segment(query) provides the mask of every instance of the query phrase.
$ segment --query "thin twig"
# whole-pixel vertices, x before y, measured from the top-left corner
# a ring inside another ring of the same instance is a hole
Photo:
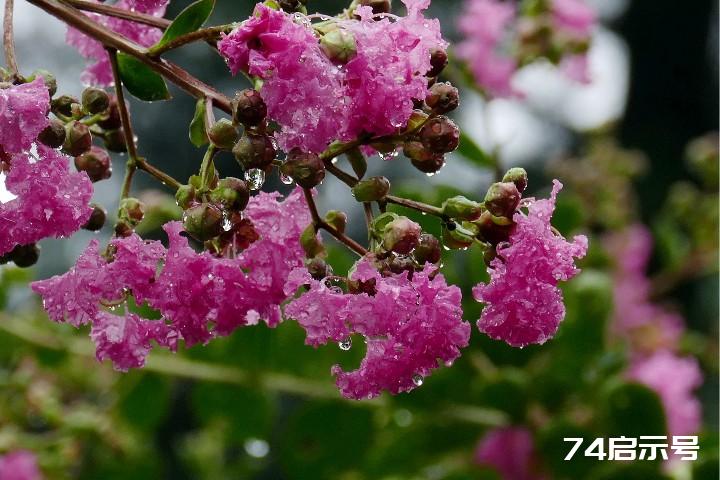
[[[391,195],[386,195],[383,199],[387,202],[399,205],[422,212],[443,218],[446,218],[441,208],[437,207],[417,201]]]
[[[351,238],[335,229],[333,226],[322,220],[319,214],[310,189],[303,189],[307,205],[316,230],[323,229],[339,241],[361,256],[367,255],[368,250]]]
[[[6,64],[13,77],[13,80],[18,78],[19,73],[15,54],[14,41],[13,24],[14,0],[5,0],[5,4],[3,26],[3,42]]]
[[[210,42],[217,40],[220,36],[221,33],[227,33],[235,26],[231,24],[217,26],[204,28],[179,36],[165,44],[156,48],[150,48],[148,51],[148,55],[156,58],[165,53],[172,50],[197,41],[202,40]]]
[[[159,28],[164,30],[170,25],[171,21],[166,19],[129,10],[122,9],[104,4],[91,2],[86,0],[62,0],[63,2],[72,6],[80,10],[102,14],[107,16],[119,18]]]

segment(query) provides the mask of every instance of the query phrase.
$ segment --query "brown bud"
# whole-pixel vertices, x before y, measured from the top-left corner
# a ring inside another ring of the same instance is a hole
[[[247,126],[254,126],[258,125],[264,120],[267,115],[267,107],[260,93],[254,89],[247,89],[237,92],[232,102],[233,120],[237,123],[241,123]]]
[[[49,124],[38,136],[38,141],[52,148],[57,148],[64,144],[66,133],[64,123],[57,119],[51,119]]]
[[[63,95],[51,101],[51,111],[57,115],[59,115],[67,117],[71,117],[73,112],[72,105],[74,104],[78,104],[79,102],[77,98],[67,95]]]
[[[441,249],[439,240],[434,236],[430,234],[421,234],[418,244],[413,251],[413,256],[420,265],[427,263],[437,264],[441,258]]]
[[[72,156],[78,156],[88,151],[92,145],[92,137],[88,126],[78,121],[72,121],[65,126],[66,132],[65,140],[62,147],[62,152]]]
[[[83,229],[91,231],[97,231],[101,229],[104,225],[106,221],[107,211],[99,205],[95,204],[91,204],[93,210],[86,224],[82,226]]]
[[[89,151],[75,157],[75,165],[78,171],[82,171],[86,172],[91,181],[96,182],[110,178],[112,173],[112,167],[110,157],[106,150],[92,145]]]
[[[242,180],[232,177],[228,177],[220,180],[217,187],[210,193],[210,197],[213,202],[221,204],[230,210],[240,211],[244,210],[249,201],[249,190],[246,183]]]
[[[491,185],[486,194],[485,199],[485,207],[491,214],[497,217],[503,217],[512,218],[519,204],[521,196],[515,184],[511,182],[498,182]]]
[[[412,221],[406,217],[399,217],[384,225],[382,244],[386,250],[395,252],[402,255],[409,254],[418,244],[422,231],[420,225]]]
[[[119,129],[122,125],[119,108],[117,101],[117,99],[114,95],[109,97],[109,105],[107,109],[107,118],[103,120],[96,122],[98,126],[106,130],[112,130]]]
[[[87,87],[82,93],[82,106],[85,112],[92,114],[102,113],[108,109],[110,105],[110,99],[108,94],[104,90],[94,87]]]
[[[332,274],[332,268],[328,265],[326,261],[319,257],[315,257],[310,259],[306,260],[305,265],[312,278],[319,281],[323,279]]]
[[[121,200],[119,207],[118,216],[121,221],[126,221],[133,227],[140,223],[143,220],[145,211],[145,204],[136,198],[129,197]]]
[[[390,13],[392,8],[391,0],[361,0],[360,3],[363,6],[371,6],[373,14]]]
[[[428,149],[419,141],[412,141],[404,143],[403,150],[404,155],[411,159],[411,163],[419,170],[427,174],[433,174],[440,170],[444,166],[445,162],[444,155],[432,152]]]
[[[431,59],[430,57],[431,68],[426,75],[428,77],[437,77],[444,69],[448,63],[448,56],[445,50],[438,48],[434,48],[431,52]]]
[[[123,153],[127,151],[127,146],[123,129],[119,128],[114,130],[106,131],[103,136],[103,142],[106,149],[113,152],[119,153]]]
[[[14,247],[13,250],[6,255],[9,260],[14,262],[17,267],[22,268],[26,268],[32,266],[38,261],[40,249],[35,243],[27,245],[19,245]]]
[[[322,182],[325,176],[325,167],[323,162],[316,153],[304,152],[297,148],[293,148],[288,154],[286,162],[280,168],[282,173],[290,177],[299,185],[304,188],[313,188]]]
[[[236,159],[246,170],[258,168],[259,169],[264,169],[270,165],[275,157],[276,151],[272,140],[269,136],[246,131],[233,148],[232,152]]]
[[[447,153],[456,149],[459,144],[459,140],[460,134],[459,129],[453,121],[444,116],[439,116],[431,119],[424,125],[419,134],[420,139],[424,146],[433,152],[438,153]]]
[[[512,223],[502,225],[493,220],[493,216],[489,211],[485,211],[475,223],[479,228],[479,237],[492,245],[496,245],[501,242],[508,240],[514,226]]]
[[[432,109],[435,113],[444,114],[456,109],[459,105],[459,93],[457,89],[448,82],[442,82],[434,84],[430,89],[425,101],[428,107]]]

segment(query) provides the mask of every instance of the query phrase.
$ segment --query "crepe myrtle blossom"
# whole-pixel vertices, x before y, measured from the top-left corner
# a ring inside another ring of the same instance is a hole
[[[108,86],[113,84],[112,71],[108,55],[102,43],[82,33],[76,29],[68,27],[66,38],[66,42],[77,49],[80,54],[90,62],[82,74],[81,79],[84,83],[99,86]],[[98,14],[85,12],[85,14],[100,24],[143,47],[149,47],[156,43],[162,36],[162,31],[157,28],[136,22]],[[123,10],[131,10],[157,17],[163,17],[169,0],[120,0],[112,5]],[[89,0],[98,3],[103,3],[98,0]]]
[[[2,154],[14,154],[22,152],[30,148],[40,132],[48,125],[47,115],[49,110],[50,100],[49,93],[42,77],[38,76],[34,81],[28,83],[10,86],[9,88],[0,88],[0,161],[4,160]]]
[[[546,478],[538,472],[536,454],[532,434],[528,429],[520,426],[512,426],[498,428],[488,431],[479,442],[475,452],[475,463],[482,466],[487,466],[497,471],[505,480],[539,480]]]
[[[301,232],[311,219],[301,191],[296,190],[283,201],[278,200],[279,194],[262,193],[252,198],[245,212],[259,238],[234,258],[218,258],[207,252],[198,253],[190,247],[179,222],[171,222],[163,226],[169,238],[168,249],[157,241],[145,241],[135,234],[112,240],[108,252],[109,259],[102,255],[97,241],[92,241],[71,270],[64,274],[33,283],[32,289],[42,296],[44,307],[51,319],[77,326],[92,323],[91,337],[96,344],[98,360],[111,359],[117,370],[142,367],[153,342],[175,351],[179,338],[188,346],[206,342],[217,335],[228,335],[240,326],[257,324],[262,318],[271,328],[281,321],[279,305],[286,299],[284,287],[290,272],[301,265],[303,256],[299,241]],[[146,303],[161,314],[161,320],[146,320],[132,313],[117,315],[116,310],[130,294],[138,304]]]
[[[26,450],[14,450],[0,457],[0,480],[41,480],[43,476],[37,464],[37,460],[35,454]]]
[[[267,105],[269,117],[282,127],[276,138],[285,151],[296,147],[315,153],[323,151],[332,140],[349,140],[365,134],[382,135],[392,133],[405,126],[413,110],[413,101],[424,99],[427,93],[427,79],[425,74],[431,70],[431,52],[436,49],[446,49],[447,43],[441,38],[439,21],[425,18],[421,12],[429,6],[429,0],[405,0],[407,15],[401,18],[389,14],[374,18],[370,7],[358,7],[355,12],[359,19],[333,20],[334,31],[323,35],[338,35],[343,40],[342,53],[330,58],[333,49],[321,44],[321,34],[315,31],[308,18],[298,14],[290,14],[258,4],[253,15],[220,40],[218,48],[234,74],[241,71],[264,80],[260,91]]]
[[[285,306],[286,317],[295,319],[306,331],[306,343],[315,346],[331,342],[347,342],[352,334],[362,334],[367,345],[367,352],[358,369],[346,372],[338,364],[332,367],[332,374],[336,376],[336,383],[343,396],[354,399],[374,398],[384,390],[394,394],[413,390],[442,362],[447,366],[460,356],[460,349],[468,345],[471,326],[462,320],[461,295],[458,287],[448,285],[436,266],[429,265],[411,275],[407,272],[383,276],[373,267],[372,258],[363,258],[355,266],[348,279],[362,291],[347,293],[329,284],[331,279],[320,281],[313,279],[304,268],[291,273],[286,289],[288,296],[303,285],[308,290]]]
[[[555,179],[550,199],[527,199],[528,213],[516,212],[513,218],[515,225],[507,243],[498,245],[497,256],[489,265],[490,283],[479,283],[472,291],[475,299],[486,304],[478,322],[478,328],[492,338],[504,341],[512,346],[523,347],[529,344],[542,344],[554,335],[565,314],[565,308],[558,282],[569,280],[580,272],[574,263],[574,258],[582,258],[586,253],[588,243],[586,236],[578,235],[570,242],[554,231],[550,223],[555,207],[556,197],[563,185]]]

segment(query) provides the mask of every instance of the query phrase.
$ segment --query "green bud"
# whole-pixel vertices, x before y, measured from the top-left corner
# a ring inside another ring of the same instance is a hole
[[[87,87],[82,93],[82,106],[84,111],[90,114],[96,114],[104,112],[110,107],[110,99],[108,94],[104,90],[94,87]]]
[[[338,28],[327,33],[321,37],[320,42],[321,49],[330,60],[340,63],[346,63],[356,55],[357,49],[355,39],[352,33],[342,28]]]
[[[63,122],[55,118],[53,118],[45,129],[42,130],[38,136],[38,141],[52,148],[57,148],[63,145],[66,135],[65,126]]]
[[[428,263],[437,264],[441,258],[441,250],[439,241],[435,236],[425,233],[420,236],[418,244],[413,251],[413,256],[418,264],[422,265]]]
[[[421,127],[428,119],[429,115],[424,112],[420,110],[414,110],[408,120],[407,124],[406,131],[413,132]]]
[[[300,237],[300,243],[308,258],[313,258],[325,255],[325,249],[318,237],[314,225],[310,224],[305,228]]]
[[[212,144],[221,149],[228,150],[232,149],[238,138],[238,133],[235,127],[229,119],[223,118],[216,122],[210,129],[208,133],[208,137]]]
[[[286,162],[280,168],[281,172],[290,177],[299,185],[304,188],[313,188],[322,182],[325,176],[325,167],[323,162],[316,153],[304,152],[297,148],[293,148],[288,154]]]
[[[221,204],[230,210],[239,211],[244,210],[248,203],[250,197],[248,187],[244,181],[233,177],[228,177],[220,180],[217,187],[210,193],[210,197],[213,202]]]
[[[325,222],[332,226],[334,229],[340,233],[344,233],[346,227],[347,221],[347,216],[344,212],[336,210],[329,210],[325,216]]]
[[[409,254],[418,244],[422,231],[420,225],[403,216],[400,216],[385,225],[382,237],[382,246],[387,250],[403,255]]]
[[[71,117],[73,112],[72,105],[80,103],[76,98],[68,95],[63,95],[51,101],[51,110],[54,114],[59,115],[66,117]]]
[[[502,178],[502,182],[512,182],[517,188],[518,192],[522,193],[526,189],[528,182],[528,176],[525,168],[515,167],[508,170]]]
[[[479,218],[482,213],[482,206],[480,203],[470,200],[463,196],[455,196],[445,201],[442,206],[443,210],[443,214],[451,218],[462,220],[475,220]]]
[[[71,121],[65,126],[66,132],[62,148],[62,151],[68,155],[76,157],[90,150],[92,143],[92,137],[88,126],[78,121]]]
[[[145,211],[145,205],[139,200],[133,197],[129,197],[121,200],[119,207],[118,214],[119,220],[127,222],[131,226],[133,227],[140,223],[144,217]]]
[[[82,228],[89,231],[97,231],[101,229],[104,225],[106,221],[107,213],[105,209],[101,206],[97,204],[91,204],[93,210],[88,220]]]
[[[380,176],[376,176],[358,182],[351,190],[352,194],[358,202],[369,202],[381,200],[387,195],[390,189],[390,182],[386,177]]]
[[[192,185],[181,185],[177,190],[175,196],[176,201],[178,206],[184,210],[190,207],[196,200],[196,188]]]
[[[276,150],[271,138],[266,135],[251,133],[246,130],[243,135],[233,148],[232,152],[238,162],[247,170],[256,168],[260,169],[264,169],[271,164],[275,157]]]
[[[484,202],[487,210],[493,215],[497,217],[505,217],[512,218],[519,204],[521,196],[519,191],[515,184],[511,182],[498,182],[491,185],[486,194]]]
[[[183,227],[188,234],[200,241],[206,241],[216,237],[223,232],[223,213],[218,207],[209,203],[203,203],[190,208],[186,211],[183,218]]]

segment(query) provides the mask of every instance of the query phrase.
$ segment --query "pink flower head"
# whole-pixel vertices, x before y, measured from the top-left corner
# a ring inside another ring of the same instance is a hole
[[[4,203],[0,203],[0,255],[11,251],[15,246],[31,244],[48,237],[66,237],[71,235],[87,222],[92,211],[89,202],[93,193],[92,184],[85,173],[71,172],[69,168],[69,158],[52,149],[37,144],[37,158],[32,158],[24,153],[12,156],[10,160],[10,169],[5,180],[6,187],[16,198]]]
[[[0,89],[0,161],[3,154],[13,154],[28,150],[40,132],[48,125],[47,115],[50,101],[48,90],[42,78],[38,77],[32,82]]]
[[[92,323],[91,337],[96,344],[98,360],[111,359],[118,371],[141,366],[153,343],[174,350],[178,339],[183,339],[187,346],[206,342],[217,335],[228,335],[240,326],[256,324],[261,318],[274,327],[281,319],[279,305],[286,300],[284,286],[291,271],[303,265],[303,251],[299,244],[300,233],[311,220],[301,189],[297,190],[280,202],[277,194],[260,194],[252,198],[245,212],[260,238],[234,258],[217,258],[207,252],[197,253],[182,234],[181,222],[172,222],[164,225],[170,241],[167,249],[158,241],[144,241],[136,235],[111,241],[111,261],[100,255],[97,242],[93,241],[68,273],[32,283],[32,289],[43,297],[43,305],[51,319],[76,325]],[[160,312],[162,320],[146,320],[129,313],[119,316],[102,308],[111,305],[122,308],[127,295],[132,295],[138,304],[146,303]]]
[[[66,37],[66,42],[77,49],[80,54],[91,62],[80,77],[84,83],[100,86],[107,86],[113,84],[113,77],[108,55],[102,44],[69,26]],[[143,47],[149,47],[156,43],[162,36],[162,31],[158,28],[127,20],[90,13],[84,13],[105,27],[121,35],[131,41]],[[168,0],[120,0],[112,6],[118,8],[136,11],[158,17],[163,17]]]
[[[439,359],[449,365],[460,355],[460,349],[468,345],[470,326],[462,320],[461,293],[457,287],[447,285],[443,276],[434,272],[434,267],[428,266],[422,271],[415,272],[410,279],[406,273],[382,277],[366,258],[359,262],[350,278],[365,285],[373,285],[373,293],[345,294],[338,288],[310,278],[305,270],[296,270],[290,277],[286,290],[289,295],[300,285],[309,285],[309,290],[286,305],[284,314],[297,320],[307,333],[306,344],[315,345],[344,340],[354,333],[363,336],[367,344],[367,353],[357,370],[346,372],[338,365],[332,366],[332,372],[336,377],[336,383],[343,396],[354,399],[374,398],[384,390],[396,394],[414,389],[436,368]]]
[[[512,24],[516,19],[516,7],[510,2],[502,2],[498,0],[468,0],[465,4],[463,13],[458,22],[458,28],[465,38],[457,46],[456,50],[459,57],[468,63],[469,68],[479,86],[494,96],[511,96],[516,94],[511,84],[511,80],[517,68],[517,61],[508,53],[503,51],[503,41],[508,37]]]
[[[487,432],[478,445],[475,454],[475,460],[477,464],[491,467],[501,474],[503,480],[539,480],[544,477],[537,472],[535,449],[531,432],[523,427],[502,427]]]
[[[666,350],[655,353],[649,357],[638,360],[630,367],[628,374],[629,378],[643,384],[656,391],[660,398],[666,415],[668,434],[678,436],[696,434],[700,428],[701,414],[701,406],[699,400],[692,394],[702,383],[702,374],[696,360],[691,357],[680,357]]]
[[[580,235],[575,237],[571,243],[553,231],[550,222],[555,206],[557,194],[563,185],[555,179],[550,199],[532,200],[528,208],[528,213],[517,212],[514,217],[515,227],[506,246],[498,245],[497,258],[492,261],[489,271],[491,279],[488,284],[478,284],[473,290],[475,299],[486,304],[478,323],[478,328],[492,338],[504,341],[512,346],[521,347],[535,343],[542,344],[554,335],[565,313],[561,292],[557,286],[559,281],[565,281],[575,276],[580,271],[574,264],[574,258],[583,258],[587,249],[587,237]]]
[[[596,22],[596,12],[583,0],[552,0],[552,4],[551,8],[554,27],[567,35],[577,38],[582,39],[589,37]]]
[[[37,465],[37,460],[34,453],[26,450],[16,450],[8,453],[0,458],[0,480],[41,480],[43,476]]]

